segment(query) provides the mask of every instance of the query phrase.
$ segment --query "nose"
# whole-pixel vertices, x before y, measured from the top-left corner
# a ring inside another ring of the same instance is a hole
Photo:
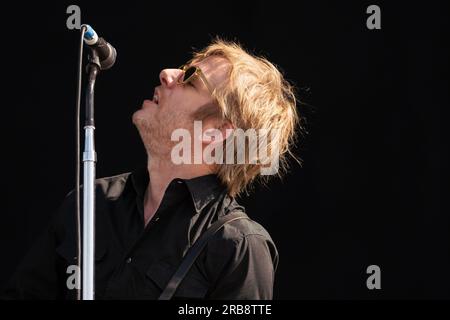
[[[161,71],[159,76],[161,84],[170,88],[174,86],[175,86],[182,74],[182,70],[178,69],[165,69]]]

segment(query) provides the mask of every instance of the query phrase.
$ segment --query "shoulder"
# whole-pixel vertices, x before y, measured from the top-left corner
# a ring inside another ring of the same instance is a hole
[[[209,247],[209,251],[215,251],[223,256],[238,255],[242,255],[247,253],[250,251],[264,251],[273,257],[278,256],[277,248],[272,238],[267,230],[259,223],[249,217],[243,210],[238,210],[243,213],[244,213],[246,218],[232,221],[224,225],[211,240]]]
[[[207,273],[212,279],[216,279],[220,275],[228,274],[234,272],[242,273],[242,276],[249,273],[264,269],[270,274],[277,268],[278,262],[278,251],[274,242],[268,231],[259,223],[251,219],[239,219],[227,223],[209,242],[205,251],[205,262]]]
[[[117,175],[99,178],[95,179],[96,197],[97,205],[101,205],[104,201],[113,200],[120,196],[124,189],[127,181],[131,173],[128,172]],[[76,189],[73,189],[67,193],[64,199],[54,214],[53,218],[56,224],[59,225],[63,224],[70,225],[74,222],[75,217],[74,215],[76,198],[75,197],[75,193]],[[80,185],[80,205],[82,209],[83,193],[83,185]]]
[[[127,172],[120,174],[96,179],[95,183],[97,190],[101,192],[106,198],[110,198],[114,199],[120,196],[124,188],[126,183],[131,175],[131,172]]]
[[[105,195],[109,195],[114,196],[118,194],[123,190],[124,186],[131,175],[131,172],[123,173],[111,176],[96,178],[95,181],[96,191],[101,191]],[[66,195],[65,199],[70,201],[75,195],[75,189],[73,189]],[[83,188],[83,184],[80,185],[80,190],[84,189]]]
[[[219,236],[225,240],[230,240],[233,242],[240,242],[247,238],[256,238],[267,241],[273,242],[273,241],[268,231],[259,223],[251,219],[246,213],[242,211],[246,217],[245,219],[240,219],[232,221],[229,223],[225,224]]]

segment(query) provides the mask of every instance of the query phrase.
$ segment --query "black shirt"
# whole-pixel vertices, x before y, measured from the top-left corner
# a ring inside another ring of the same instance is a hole
[[[233,211],[244,210],[235,200],[227,195],[226,190],[215,175],[208,175],[186,180],[177,178],[171,181],[155,214],[145,227],[143,205],[145,191],[149,181],[148,171],[144,168],[133,172],[96,180],[96,231],[95,268],[95,299],[157,299],[189,248],[204,231],[221,216]],[[260,225],[252,220],[240,219],[225,225],[208,243],[175,293],[174,299],[272,299],[274,276],[278,260],[277,250],[267,231]],[[69,290],[66,282],[71,273],[67,273],[68,266],[76,264],[75,193],[70,192],[53,219],[49,227],[34,245],[20,265],[3,297],[17,299],[75,299],[77,290]]]

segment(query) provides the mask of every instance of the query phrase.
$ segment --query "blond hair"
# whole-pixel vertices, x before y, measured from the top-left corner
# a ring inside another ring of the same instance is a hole
[[[272,132],[268,144],[268,150],[266,159],[258,159],[258,164],[249,164],[246,160],[245,164],[220,164],[217,169],[217,176],[227,188],[230,195],[235,196],[248,189],[252,182],[258,177],[264,182],[270,177],[260,175],[261,163],[275,160],[279,161],[278,176],[287,171],[287,155],[291,155],[294,159],[298,160],[291,151],[296,135],[296,130],[300,123],[300,119],[296,107],[296,98],[293,86],[286,80],[276,66],[263,57],[253,55],[242,48],[239,44],[217,38],[209,45],[200,51],[194,52],[193,57],[190,63],[197,63],[207,57],[212,56],[219,56],[225,58],[231,65],[228,80],[219,87],[215,88],[212,94],[220,108],[222,117],[232,123],[234,127],[245,130],[250,129],[263,129]],[[231,135],[225,144],[235,143],[235,136]],[[277,154],[273,151],[277,148]]]

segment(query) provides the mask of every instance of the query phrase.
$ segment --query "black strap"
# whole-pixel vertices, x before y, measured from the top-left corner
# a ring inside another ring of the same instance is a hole
[[[241,212],[234,212],[226,215],[220,218],[205,231],[189,249],[178,268],[157,300],[169,300],[172,298],[178,287],[184,278],[207,243],[217,231],[221,229],[225,224],[238,219],[250,219],[245,213]]]

